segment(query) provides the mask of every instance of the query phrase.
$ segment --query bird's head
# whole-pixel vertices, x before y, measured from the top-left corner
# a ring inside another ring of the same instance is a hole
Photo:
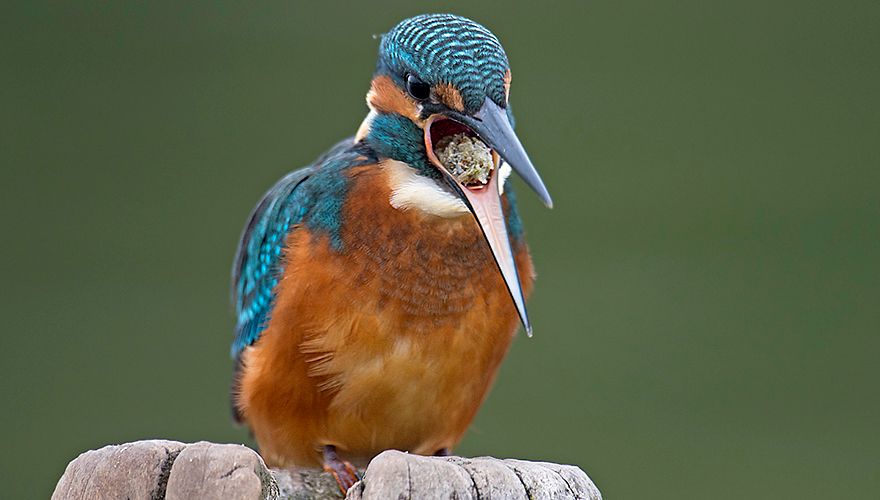
[[[417,172],[462,201],[475,217],[491,249],[527,332],[531,330],[508,237],[501,201],[504,179],[499,179],[504,162],[522,177],[548,207],[553,206],[549,193],[515,133],[509,103],[511,75],[507,57],[499,41],[488,29],[469,19],[449,14],[427,14],[404,20],[381,38],[377,67],[367,97],[370,113],[358,132],[357,139],[367,141],[382,155],[406,163]],[[450,143],[460,144],[464,139],[469,149],[450,156],[446,153]],[[474,174],[475,164],[484,166],[481,173]],[[471,161],[482,157],[483,163]]]

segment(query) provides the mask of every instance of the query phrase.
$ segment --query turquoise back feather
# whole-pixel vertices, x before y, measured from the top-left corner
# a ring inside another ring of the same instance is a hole
[[[375,162],[375,157],[368,149],[354,144],[351,138],[338,144],[312,165],[290,173],[284,177],[265,194],[250,216],[240,239],[232,271],[232,298],[237,320],[231,353],[236,359],[243,349],[256,341],[269,320],[274,301],[274,289],[283,274],[283,252],[289,232],[296,224],[302,224],[311,231],[327,233],[334,248],[341,251],[342,245],[340,234],[342,208],[347,191],[348,181],[346,170],[354,166]]]

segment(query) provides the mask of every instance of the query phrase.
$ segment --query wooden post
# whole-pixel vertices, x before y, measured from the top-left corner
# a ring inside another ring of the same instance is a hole
[[[108,499],[125,498],[164,499],[213,498],[273,499],[339,499],[344,498],[330,475],[318,469],[275,470],[267,468],[259,455],[246,446],[203,442],[189,444],[162,440],[149,440],[110,446],[84,453],[72,461],[59,481],[53,494],[53,500],[73,498]],[[448,498],[470,499],[487,498],[510,499],[572,499],[601,500],[601,494],[587,475],[577,466],[509,459],[448,457],[425,457],[389,450],[375,457],[363,474],[363,479],[354,485],[345,497],[349,500]]]

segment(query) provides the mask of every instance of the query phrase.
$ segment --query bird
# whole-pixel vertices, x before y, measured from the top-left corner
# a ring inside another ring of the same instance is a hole
[[[236,319],[232,353],[235,365],[231,393],[234,418],[249,428],[267,465],[275,467],[322,467],[333,475],[343,492],[358,480],[357,469],[388,448],[423,455],[448,455],[460,441],[492,385],[501,363],[521,323],[529,337],[532,331],[525,304],[536,277],[509,177],[515,171],[548,208],[553,206],[550,194],[516,134],[509,100],[511,75],[508,58],[496,35],[476,21],[450,14],[425,14],[405,19],[381,36],[377,63],[366,96],[368,111],[353,137],[343,140],[306,167],[288,173],[267,191],[249,216],[238,245],[232,269],[232,298]],[[483,175],[461,175],[462,167],[471,165]]]

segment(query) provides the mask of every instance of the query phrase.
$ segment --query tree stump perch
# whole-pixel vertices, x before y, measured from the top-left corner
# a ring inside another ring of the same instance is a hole
[[[53,494],[53,500],[73,498],[170,500],[196,498],[291,500],[296,499],[339,499],[343,498],[332,476],[318,469],[268,469],[257,452],[241,445],[201,442],[189,444],[163,440],[147,440],[101,448],[83,453],[68,465]],[[425,457],[389,450],[374,458],[363,473],[362,480],[355,484],[344,498],[348,500],[403,499],[570,499],[601,500],[601,494],[587,475],[577,466],[509,459],[448,457]]]

